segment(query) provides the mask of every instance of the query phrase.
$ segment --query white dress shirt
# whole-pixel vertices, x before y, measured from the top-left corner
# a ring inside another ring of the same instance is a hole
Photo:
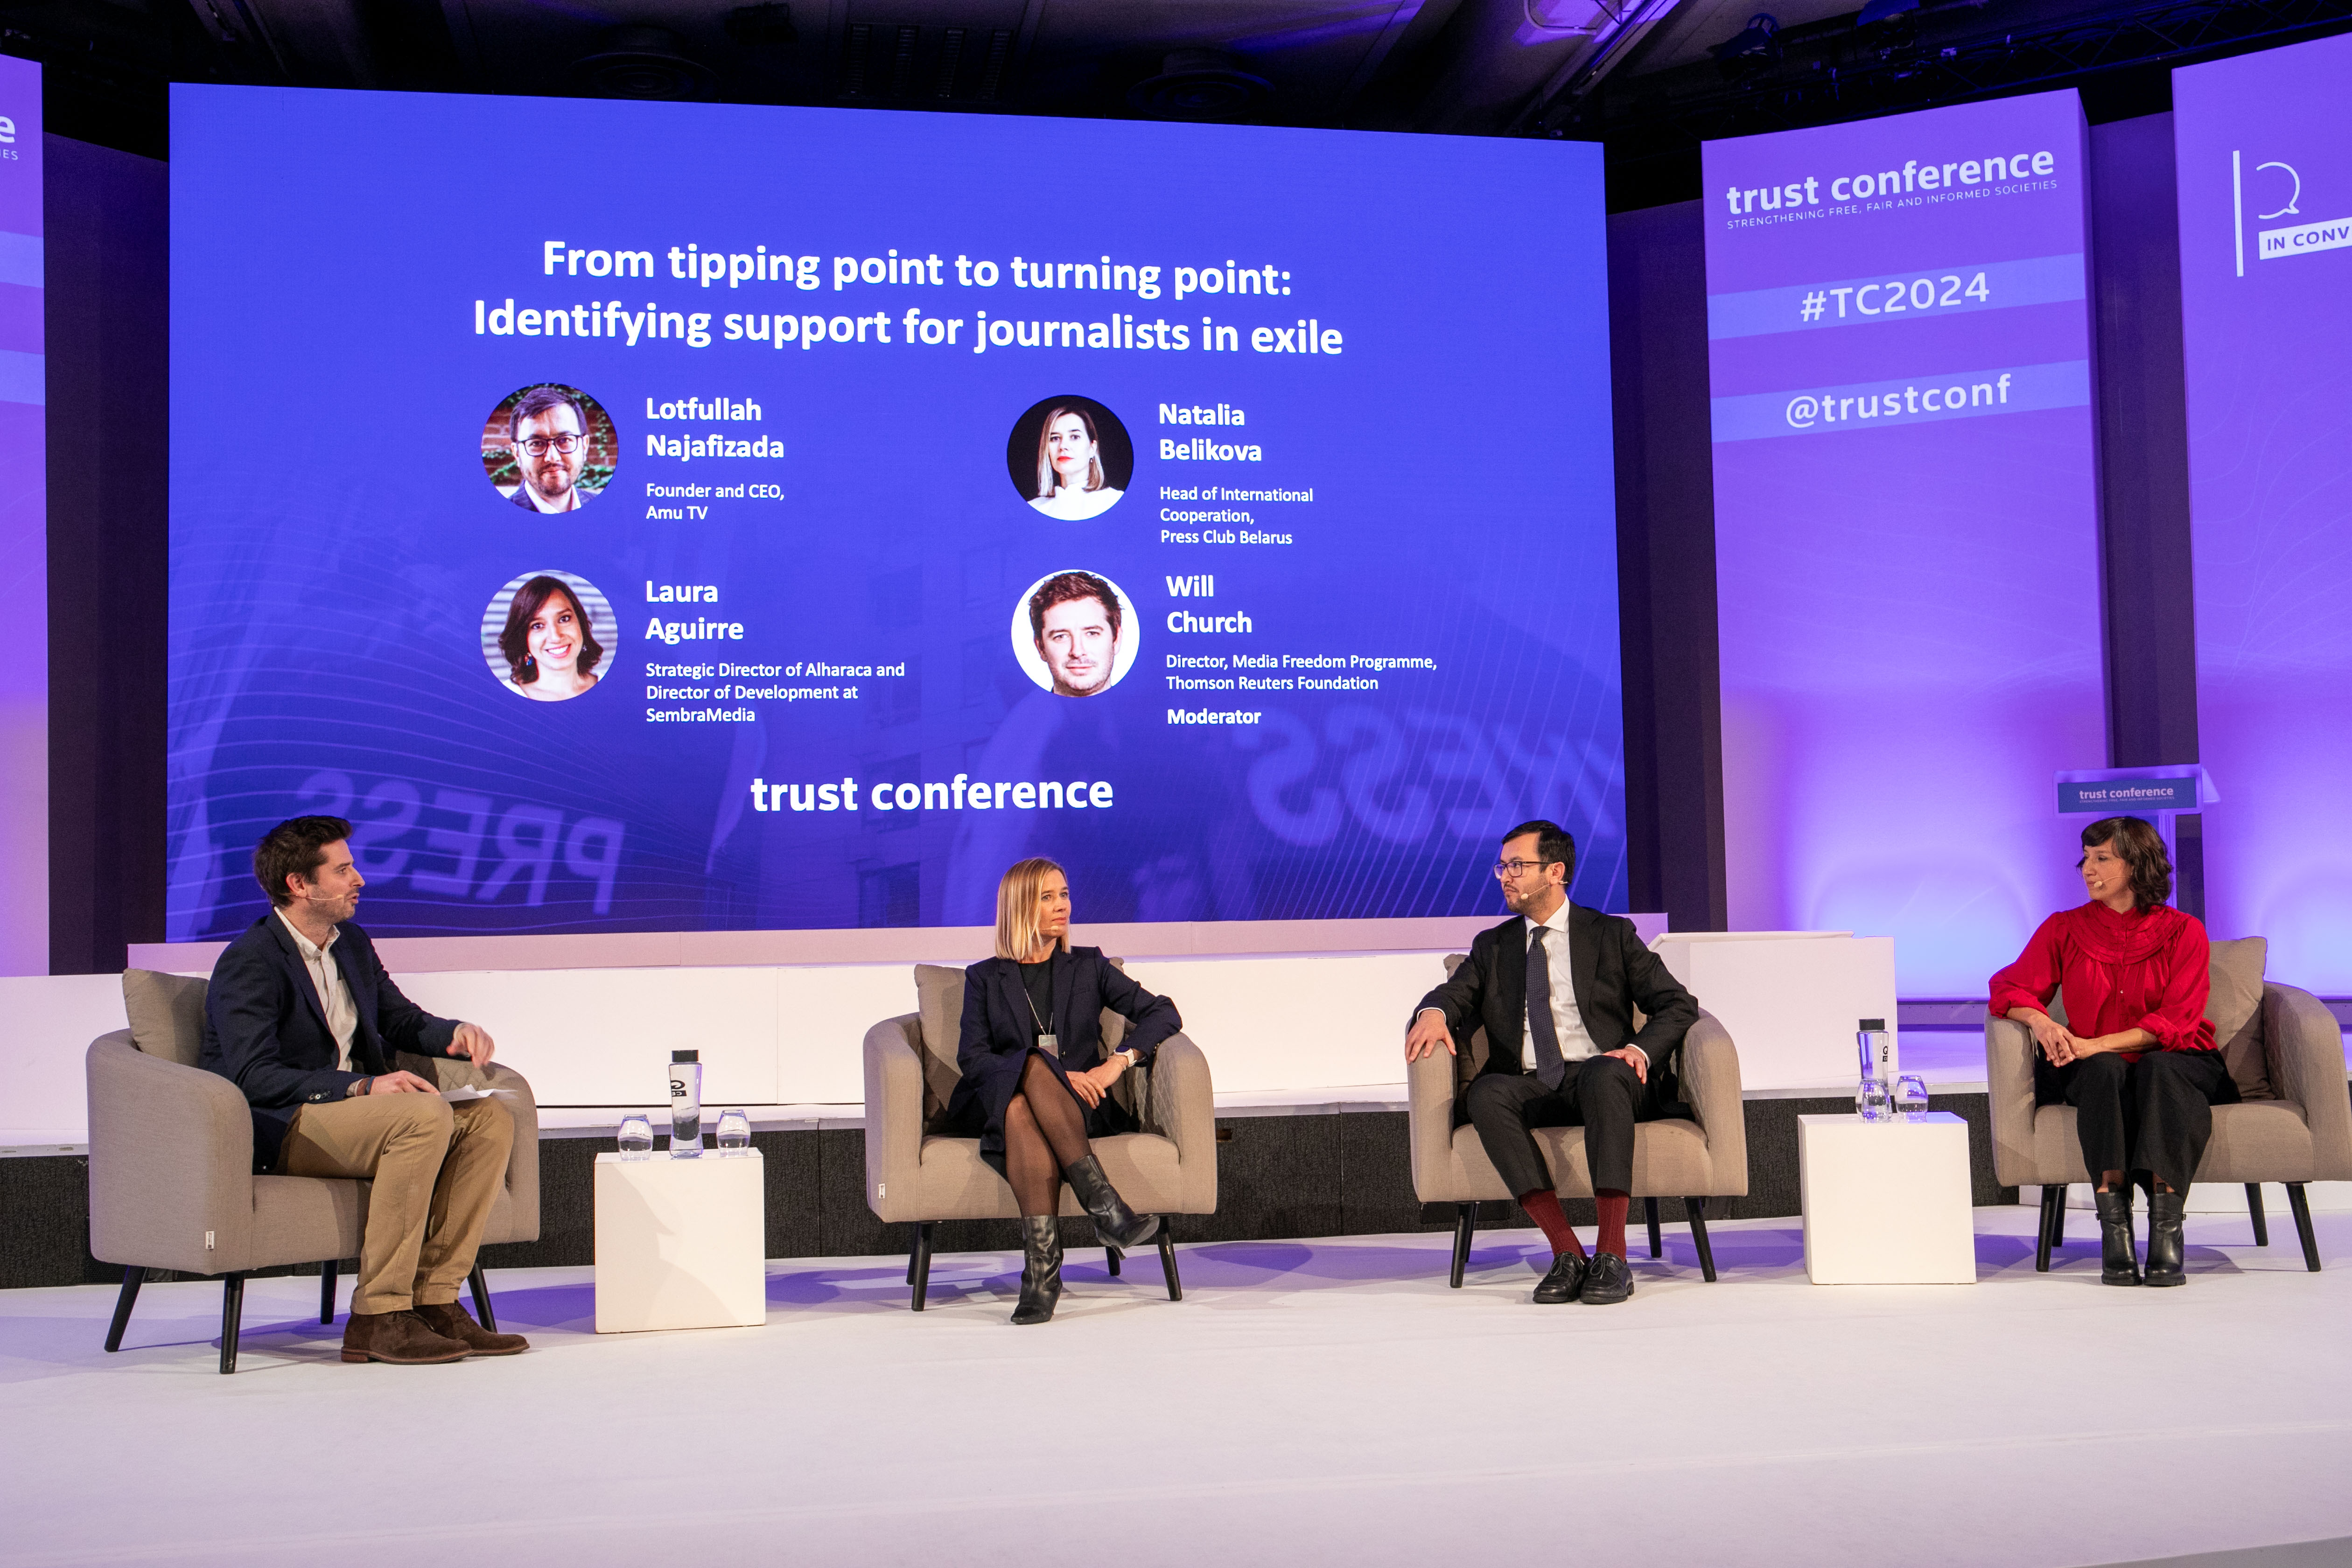
[[[314,943],[278,910],[278,916],[293,940],[310,974],[338,1049],[337,1070],[351,1071],[351,1057],[357,1022],[356,1006],[338,964],[332,959],[331,950],[340,939],[340,929],[331,931],[325,944]]]
[[[1596,1047],[1585,1026],[1574,996],[1567,925],[1570,905],[1564,900],[1548,919],[1539,923],[1524,918],[1527,943],[1523,954],[1538,941],[1544,942],[1549,974],[1551,1012],[1561,1056],[1565,1062],[1575,1063],[1596,1054]],[[1522,1030],[1524,1068],[1532,1074],[1537,1068],[1530,1018],[1523,1004]]]

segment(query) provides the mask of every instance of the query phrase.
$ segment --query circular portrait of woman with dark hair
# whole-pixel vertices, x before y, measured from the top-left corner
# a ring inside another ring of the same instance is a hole
[[[546,383],[522,387],[500,401],[486,420],[481,437],[482,460],[492,484],[502,500],[530,513],[557,513],[575,510],[598,495],[615,474],[618,437],[609,414],[590,395],[567,384]]]
[[[1015,489],[1035,511],[1064,521],[1084,521],[1099,515],[1120,500],[1132,477],[1134,455],[1131,438],[1121,421],[1104,405],[1091,398],[1067,395],[1041,401],[1019,416],[1007,441],[1007,464]]]
[[[616,616],[606,596],[583,578],[559,570],[529,573],[509,582],[489,601],[481,624],[481,647],[486,662],[506,689],[530,700],[555,702],[583,695],[600,682],[602,668],[619,644]]]

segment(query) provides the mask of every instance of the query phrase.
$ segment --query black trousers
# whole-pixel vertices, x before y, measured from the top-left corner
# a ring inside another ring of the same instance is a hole
[[[2057,1069],[2056,1076],[2066,1102],[2078,1109],[2077,1130],[2085,1166],[2095,1184],[2104,1172],[2147,1173],[2179,1192],[2188,1190],[2211,1132],[2211,1105],[2235,1100],[2235,1090],[2219,1051],[2148,1051],[2134,1063],[2113,1052],[2078,1059]]]
[[[1571,1064],[1559,1090],[1548,1089],[1536,1076],[1487,1073],[1474,1079],[1465,1094],[1467,1113],[1489,1158],[1515,1197],[1537,1190],[1552,1190],[1555,1184],[1528,1130],[1539,1127],[1584,1126],[1589,1169],[1595,1190],[1630,1191],[1634,1128],[1643,1087],[1633,1068],[1621,1058],[1597,1056]]]

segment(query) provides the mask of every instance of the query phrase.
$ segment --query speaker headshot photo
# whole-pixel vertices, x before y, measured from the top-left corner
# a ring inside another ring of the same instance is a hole
[[[562,572],[539,572],[520,576],[505,585],[486,608],[480,630],[485,660],[508,691],[530,700],[559,703],[584,694],[601,682],[600,668],[619,641],[616,616],[607,598],[585,579]]]
[[[1013,614],[1012,638],[1016,659],[1035,685],[1058,696],[1078,698],[1101,695],[1125,677],[1135,662],[1139,640],[1138,620],[1131,602],[1111,581],[1087,571],[1072,569],[1051,574],[1025,590]]]
[[[532,513],[557,513],[576,510],[599,495],[616,471],[617,437],[611,417],[596,401],[575,387],[551,383],[526,386],[502,399],[486,421],[482,434],[482,459],[495,490],[510,504]]]
[[[1034,510],[1062,521],[1085,521],[1104,513],[1121,500],[1133,474],[1133,444],[1122,422],[1103,405],[1087,397],[1066,395],[1043,400],[1021,415],[1008,441],[1007,464],[1014,486]]]

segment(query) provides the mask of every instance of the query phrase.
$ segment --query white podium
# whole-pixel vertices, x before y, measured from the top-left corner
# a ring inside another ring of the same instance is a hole
[[[678,1159],[661,1152],[631,1162],[612,1152],[598,1155],[594,1172],[594,1268],[595,1329],[598,1333],[689,1328],[761,1325],[766,1321],[763,1159],[755,1149],[737,1155]]]
[[[1799,1146],[1805,1263],[1813,1284],[1972,1284],[1977,1281],[1967,1123],[1949,1112],[1928,1112],[1916,1121],[1872,1123],[1852,1114],[1801,1115]]]
[[[1738,1047],[1742,1088],[1747,1091],[1843,1087],[1850,1094],[1859,1076],[1855,1037],[1859,1019],[1884,1018],[1892,1029],[1897,1022],[1894,939],[1829,932],[1668,932],[1650,943],[1668,970],[1729,1033]]]

